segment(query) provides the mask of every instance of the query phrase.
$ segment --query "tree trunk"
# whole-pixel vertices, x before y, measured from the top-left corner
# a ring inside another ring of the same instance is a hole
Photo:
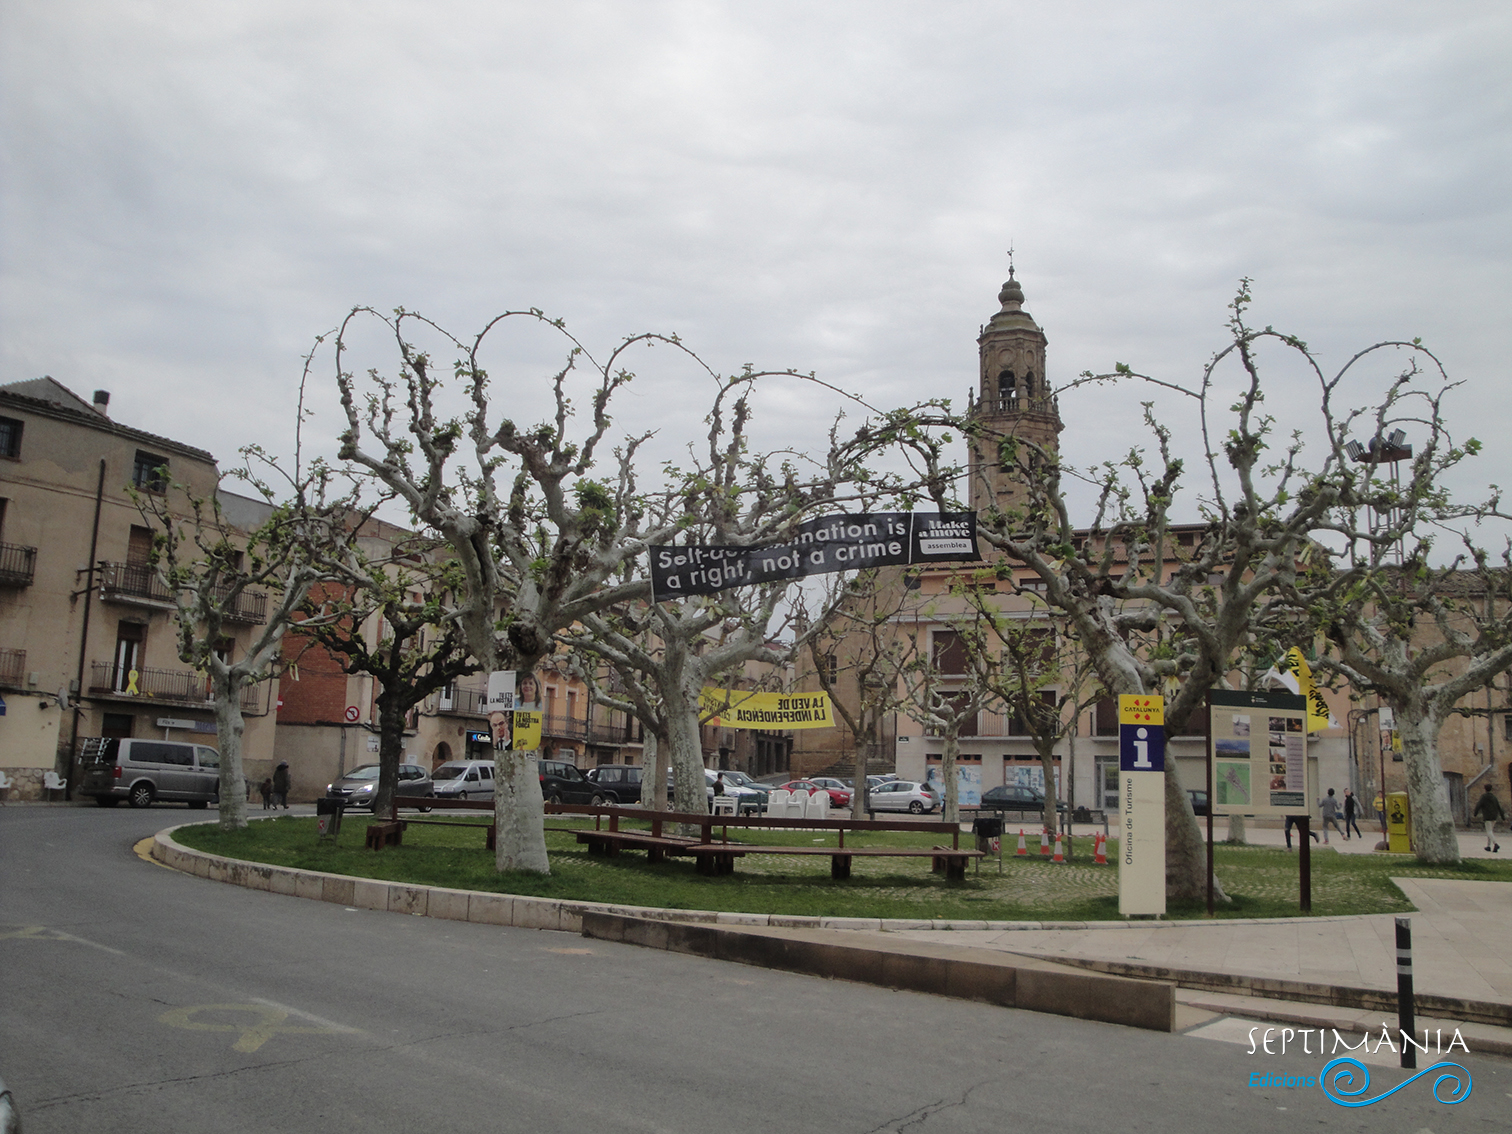
[[[656,733],[643,725],[643,739],[642,776],[640,806],[645,809],[661,811],[666,810],[666,791],[661,748]]]
[[[220,827],[224,830],[237,830],[247,827],[247,794],[243,772],[242,745],[244,723],[239,700],[240,688],[228,672],[215,672],[212,676],[220,760],[219,777],[219,805]]]
[[[680,812],[700,814],[708,812],[707,784],[705,775],[697,709],[697,694],[686,698],[681,706],[671,703],[666,704],[669,743],[671,748],[670,759],[674,780],[674,809]]]
[[[545,845],[543,801],[540,786],[537,751],[519,752],[512,750],[495,752],[496,869],[500,871],[517,870],[549,875],[550,867]]]
[[[1184,789],[1176,769],[1174,756],[1168,748],[1166,757],[1167,769],[1164,775],[1166,818],[1166,886],[1168,901],[1205,901],[1207,880],[1206,842],[1197,822],[1190,797]],[[1215,879],[1214,886],[1215,897],[1228,900]]]
[[[1058,828],[1058,804],[1059,796],[1055,774],[1054,752],[1051,750],[1039,752],[1044,782],[1044,804],[1042,813],[1043,827],[1053,834]]]
[[[1245,822],[1243,814],[1233,813],[1228,816],[1228,833],[1226,841],[1231,845],[1244,845],[1247,841]]]
[[[959,822],[959,786],[956,768],[959,749],[958,736],[959,722],[953,721],[944,731],[941,766],[943,796],[942,819],[947,822]]]
[[[1407,775],[1413,848],[1419,861],[1435,864],[1453,864],[1461,861],[1459,845],[1436,747],[1441,720],[1415,706],[1394,705],[1396,728],[1402,742],[1403,758]]]
[[[388,814],[398,785],[398,768],[403,754],[405,714],[405,709],[391,702],[381,692],[378,704],[380,777],[374,797],[373,816]]]

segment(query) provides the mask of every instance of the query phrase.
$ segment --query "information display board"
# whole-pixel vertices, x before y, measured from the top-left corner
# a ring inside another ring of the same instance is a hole
[[[1211,808],[1213,815],[1239,815],[1274,817],[1311,814],[1318,798],[1316,770],[1307,755],[1307,698],[1289,693],[1213,690],[1209,695],[1209,730],[1213,793]]]

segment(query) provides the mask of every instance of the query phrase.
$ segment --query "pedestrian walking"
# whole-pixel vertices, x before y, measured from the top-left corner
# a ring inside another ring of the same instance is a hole
[[[1491,783],[1486,783],[1483,794],[1477,802],[1473,815],[1483,821],[1487,840],[1486,851],[1499,852],[1499,845],[1494,838],[1494,827],[1496,822],[1506,817],[1499,800],[1494,793]]]
[[[272,780],[274,810],[280,806],[284,809],[288,810],[288,794],[290,786],[290,774],[288,762],[280,762],[273,775]]]
[[[1363,838],[1356,820],[1358,809],[1358,802],[1350,789],[1345,789],[1344,798],[1345,837],[1347,841],[1350,837],[1349,831],[1353,829],[1355,836]]]
[[[1322,824],[1323,843],[1329,843],[1328,830],[1330,825],[1343,836],[1344,832],[1339,823],[1340,807],[1333,788],[1329,788],[1326,795],[1320,802],[1320,809]]]
[[[1306,817],[1294,815],[1286,815],[1284,823],[1284,833],[1287,849],[1290,850],[1292,846],[1291,837],[1291,833],[1294,826],[1298,825],[1300,819]],[[1309,833],[1315,842],[1319,841],[1319,832],[1309,829]]]

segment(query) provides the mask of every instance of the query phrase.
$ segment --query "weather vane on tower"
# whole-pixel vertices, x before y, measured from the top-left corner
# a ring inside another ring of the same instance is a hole
[[[1014,265],[1013,261],[1014,255],[1014,250],[1012,242],[1010,240],[1010,246],[1007,252],[1010,262],[1010,279],[1014,279]]]

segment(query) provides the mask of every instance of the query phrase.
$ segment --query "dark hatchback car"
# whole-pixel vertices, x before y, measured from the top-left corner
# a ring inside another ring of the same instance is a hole
[[[590,803],[598,789],[597,785],[591,781],[572,763],[556,759],[542,759],[538,762],[541,791],[544,800],[555,803]]]
[[[1045,804],[1044,794],[1034,788],[1016,784],[995,787],[983,793],[980,805],[983,809],[1009,811],[1043,812]],[[1065,801],[1057,801],[1057,811],[1063,812],[1067,810]]]
[[[589,802],[597,805],[616,805],[638,803],[641,796],[642,769],[636,765],[598,765],[589,770],[585,778],[597,789]]]

